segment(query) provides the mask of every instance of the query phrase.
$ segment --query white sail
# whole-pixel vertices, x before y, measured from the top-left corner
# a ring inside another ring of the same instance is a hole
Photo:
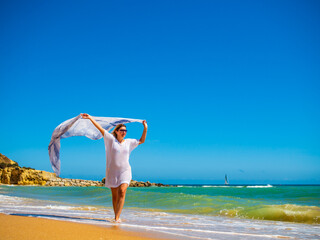
[[[225,185],[228,185],[229,184],[228,179],[226,173],[225,175]]]

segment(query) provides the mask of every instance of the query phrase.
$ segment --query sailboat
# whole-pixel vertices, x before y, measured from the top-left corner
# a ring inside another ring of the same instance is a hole
[[[225,185],[229,185],[228,178],[227,179],[227,174],[225,174]]]

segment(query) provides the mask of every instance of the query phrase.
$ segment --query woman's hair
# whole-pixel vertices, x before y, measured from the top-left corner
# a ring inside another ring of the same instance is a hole
[[[126,125],[122,124],[118,124],[111,133],[116,139],[117,137],[116,131],[117,131],[122,127],[126,127]]]

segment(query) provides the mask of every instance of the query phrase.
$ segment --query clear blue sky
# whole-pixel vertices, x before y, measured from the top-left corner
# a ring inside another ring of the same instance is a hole
[[[224,173],[228,173],[231,183],[320,183],[320,2],[307,0],[247,1],[165,1],[13,1],[5,0],[0,2],[0,107],[1,111],[0,152],[24,166],[51,171],[47,149],[54,128],[62,122],[83,112],[96,116],[124,117],[146,119],[149,126],[147,141],[133,152],[130,159],[134,179],[178,183],[224,183]],[[81,136],[61,140],[61,177],[102,178],[105,172],[105,156],[103,140],[93,141]],[[128,138],[140,138],[143,128],[141,124],[128,124]]]

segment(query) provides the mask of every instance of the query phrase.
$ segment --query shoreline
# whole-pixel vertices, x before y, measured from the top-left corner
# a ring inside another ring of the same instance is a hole
[[[74,222],[36,217],[23,216],[9,215],[0,213],[0,235],[3,239],[22,240],[52,240],[56,239],[71,240],[75,239],[82,240],[92,239],[97,240],[110,240],[114,239],[121,240],[148,240],[171,239],[178,239],[160,233],[143,231],[144,230],[132,230],[123,229],[120,224],[116,224],[113,226],[104,226],[92,224]]]
[[[222,240],[230,238],[263,239],[278,238],[309,239],[319,238],[320,225],[318,220],[319,215],[318,198],[314,195],[320,192],[320,187],[265,187],[255,186],[251,188],[226,187],[214,186],[210,188],[206,187],[165,188],[147,188],[131,189],[123,212],[121,224],[113,224],[114,214],[110,200],[111,192],[97,187],[83,188],[76,187],[62,188],[19,186],[12,185],[10,186],[1,186],[0,203],[0,213],[9,214],[3,219],[7,219],[17,215],[19,221],[24,218],[28,222],[38,219],[46,219],[65,222],[78,223],[85,227],[90,225],[110,229],[123,230],[138,234],[139,239],[146,234],[152,239],[161,239],[216,239]],[[305,206],[300,199],[310,195],[309,204]],[[42,229],[38,230],[32,226],[33,231],[36,235],[43,234]],[[256,199],[257,195],[261,197],[272,198],[268,201]],[[289,202],[282,203],[283,196],[289,196]],[[13,229],[20,231],[20,225],[14,225]],[[274,193],[281,194],[281,197],[273,197]],[[22,232],[27,231],[22,222]],[[0,228],[7,229],[5,225],[1,223]],[[102,235],[112,236],[107,232]],[[248,196],[254,197],[251,201]]]

